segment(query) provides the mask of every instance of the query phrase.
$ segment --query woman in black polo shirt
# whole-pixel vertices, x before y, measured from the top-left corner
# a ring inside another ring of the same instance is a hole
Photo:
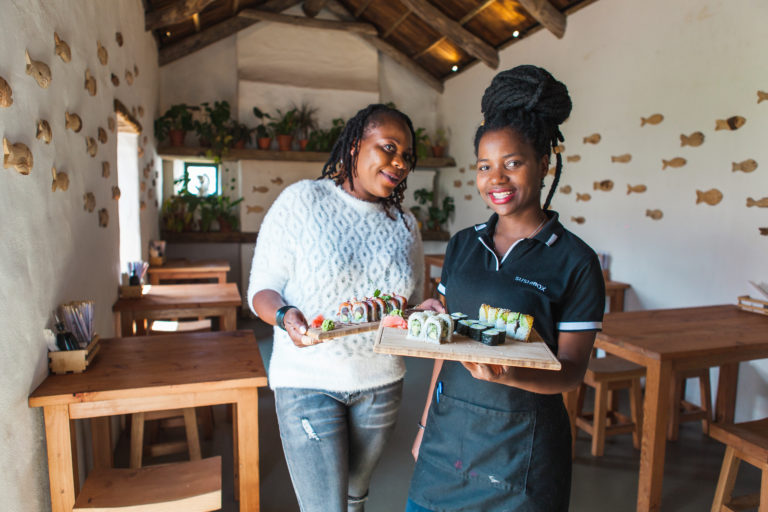
[[[533,315],[534,327],[561,361],[561,371],[436,361],[426,407],[412,453],[418,459],[410,487],[407,512],[434,511],[509,511],[552,512],[568,510],[571,475],[571,431],[561,392],[575,388],[583,379],[596,333],[601,327],[604,308],[604,281],[595,251],[561,225],[556,212],[547,210],[562,170],[562,157],[556,153],[556,175],[542,208],[541,193],[553,149],[563,138],[558,127],[571,113],[571,101],[565,86],[540,67],[521,66],[497,74],[482,98],[483,123],[476,132],[477,185],[480,195],[494,213],[487,222],[459,231],[448,244],[439,290],[445,297],[447,309],[476,317],[481,303]],[[432,299],[423,305],[438,310],[443,307]]]

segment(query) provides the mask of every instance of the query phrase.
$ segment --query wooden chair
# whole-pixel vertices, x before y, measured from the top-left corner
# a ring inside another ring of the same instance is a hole
[[[711,423],[709,431],[710,436],[726,445],[726,449],[711,511],[716,512],[729,512],[757,508],[759,512],[768,512],[768,418],[759,420],[736,424],[727,424]],[[734,498],[732,494],[740,462],[742,460],[760,469],[762,473],[760,493]]]
[[[668,440],[677,440],[678,436],[680,423],[690,421],[701,421],[703,434],[707,434],[712,420],[711,399],[711,391],[709,369],[695,369],[693,370],[682,370],[675,373],[675,380],[672,390],[670,418],[667,435]],[[700,399],[700,406],[685,400],[685,385],[688,378],[695,378],[699,379]]]
[[[593,456],[603,456],[606,436],[627,433],[632,433],[634,446],[639,450],[642,427],[642,395],[640,379],[645,375],[645,368],[615,356],[609,355],[601,358],[591,358],[583,382],[578,391],[576,406],[572,423],[592,436],[591,451]],[[630,418],[618,411],[616,390],[628,389],[630,394]],[[595,388],[595,405],[592,413],[583,413],[583,404],[587,386]],[[575,428],[572,433],[575,441]]]

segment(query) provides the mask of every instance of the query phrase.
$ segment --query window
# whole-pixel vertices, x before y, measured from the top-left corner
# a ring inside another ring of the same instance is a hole
[[[174,193],[179,194],[186,187],[187,191],[193,195],[200,196],[216,195],[220,194],[219,166],[215,164],[189,163],[185,163],[182,174],[175,176]]]

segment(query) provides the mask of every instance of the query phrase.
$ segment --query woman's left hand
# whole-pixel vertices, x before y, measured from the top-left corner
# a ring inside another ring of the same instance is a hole
[[[462,362],[462,364],[470,373],[474,378],[491,382],[499,382],[503,380],[510,371],[511,367],[492,364],[466,362]]]
[[[433,298],[430,298],[421,303],[416,309],[419,310],[429,310],[434,311],[438,313],[445,313],[446,310],[442,303],[438,300]]]

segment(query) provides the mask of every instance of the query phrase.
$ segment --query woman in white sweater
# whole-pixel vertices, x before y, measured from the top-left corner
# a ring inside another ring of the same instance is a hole
[[[253,311],[265,321],[276,326],[269,370],[270,387],[274,390],[281,438],[292,481],[302,512],[363,512],[371,475],[395,423],[400,401],[405,367],[400,357],[377,354],[372,351],[373,332],[344,337],[309,346],[304,344],[307,320],[319,314],[333,318],[341,302],[372,295],[375,289],[408,297],[416,304],[423,280],[423,250],[415,218],[401,209],[407,174],[415,167],[414,129],[408,116],[384,105],[369,105],[348,121],[323,170],[321,179],[301,181],[286,188],[267,213],[261,227],[252,263],[248,299]]]

